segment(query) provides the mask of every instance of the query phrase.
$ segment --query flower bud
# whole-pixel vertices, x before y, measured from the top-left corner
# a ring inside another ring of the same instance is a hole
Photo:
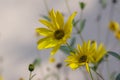
[[[29,70],[30,72],[34,71],[34,65],[32,64],[29,65]]]

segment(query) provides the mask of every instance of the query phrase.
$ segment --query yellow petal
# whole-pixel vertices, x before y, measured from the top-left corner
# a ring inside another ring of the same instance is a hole
[[[88,72],[90,72],[90,69],[88,63],[85,64],[85,65]]]
[[[98,51],[96,55],[96,62],[99,62],[107,52],[101,43],[99,47],[98,46]]]
[[[40,19],[39,21],[50,29],[53,30],[55,29],[53,25],[52,26],[52,22],[51,24],[50,22],[46,20]]]
[[[50,16],[52,20],[55,20],[56,16],[56,14],[53,8],[49,13]]]
[[[100,61],[107,52],[106,50],[102,44],[100,44],[97,50],[94,52],[93,59],[94,60],[93,63],[96,63]]]
[[[55,46],[51,52],[51,55],[54,55],[60,47],[60,45],[56,45],[58,46]]]
[[[50,48],[55,46],[59,43],[57,41],[50,37],[46,37],[46,38],[41,39],[36,43],[38,44],[37,48],[39,49]]]
[[[72,63],[68,65],[70,68],[74,70],[78,68],[80,66],[78,64]]]
[[[57,19],[56,14],[53,8],[49,13],[51,19],[54,26],[54,28],[59,29],[60,27],[58,23],[57,24]]]
[[[58,11],[57,10],[56,18],[59,25],[62,30],[63,28],[64,22],[64,18],[62,14]]]
[[[68,19],[64,27],[64,30],[67,32],[65,33],[70,32],[72,31],[72,22],[77,13],[78,12],[74,12]]]
[[[49,30],[45,28],[37,28],[36,31],[38,33],[41,35],[46,36],[48,36],[52,34],[52,31]]]

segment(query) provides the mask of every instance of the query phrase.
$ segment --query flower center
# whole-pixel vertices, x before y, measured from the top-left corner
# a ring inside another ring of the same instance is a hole
[[[82,62],[86,62],[87,61],[87,57],[88,56],[84,55],[80,57],[79,61]]]
[[[59,40],[63,38],[64,36],[65,35],[63,30],[56,30],[54,33],[54,35],[55,39]]]

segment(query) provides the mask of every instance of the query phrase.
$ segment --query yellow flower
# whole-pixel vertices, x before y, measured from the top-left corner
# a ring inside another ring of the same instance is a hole
[[[5,80],[2,78],[4,77],[0,75],[0,80]]]
[[[119,41],[120,39],[120,30],[119,30],[115,32],[115,36]]]
[[[117,22],[113,21],[112,20],[109,24],[109,29],[114,32],[118,30],[119,28],[119,24]]]
[[[54,63],[55,62],[55,58],[54,57],[50,57],[49,60],[49,62]]]
[[[58,11],[56,13],[53,9],[49,12],[49,16],[51,20],[52,21],[42,20],[44,19],[39,20],[40,22],[46,26],[48,27],[46,28],[37,28],[36,31],[38,33],[43,36],[44,36],[44,38],[39,40],[38,43],[37,49],[38,47],[38,49],[53,48],[52,52],[51,50],[51,55],[54,55],[58,49],[59,49],[62,44],[66,44],[67,39],[70,38],[72,30],[72,22],[76,14],[76,12],[73,13],[68,19],[66,23],[64,23],[64,18],[62,14]]]
[[[95,51],[96,46],[95,45],[91,45],[91,41],[87,41],[89,42],[84,42],[82,46],[81,47],[78,43],[76,53],[72,53],[67,57],[68,58],[64,61],[68,63],[67,64],[70,68],[74,70],[75,69],[79,68],[81,66],[86,65],[86,68],[89,72],[88,63],[92,60],[92,56]]]
[[[91,44],[91,41],[87,41],[89,42],[84,42],[82,46],[78,45],[77,48],[76,52],[74,53],[70,53],[70,54],[65,61],[66,63],[67,61],[67,64],[70,68],[74,70],[75,69],[79,68],[80,66],[84,66],[85,65],[88,72],[89,72],[89,68],[88,64],[90,63],[94,63],[99,61],[104,55],[106,52],[106,51],[102,45],[100,45],[97,49],[97,45],[96,42],[92,42]]]

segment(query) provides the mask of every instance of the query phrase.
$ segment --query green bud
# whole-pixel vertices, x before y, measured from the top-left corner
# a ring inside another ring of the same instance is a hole
[[[29,70],[30,72],[34,71],[34,65],[32,64],[29,65]]]
[[[79,5],[82,10],[85,8],[85,3],[83,2],[79,2]]]

